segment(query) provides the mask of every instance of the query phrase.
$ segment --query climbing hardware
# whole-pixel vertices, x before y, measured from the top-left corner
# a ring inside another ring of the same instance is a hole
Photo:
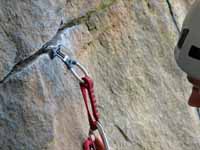
[[[184,21],[182,28],[181,34],[179,40],[175,49],[175,58],[177,63],[182,70],[187,74],[189,82],[193,84],[193,87],[191,96],[190,96],[188,104],[191,106],[196,107],[200,107],[200,56],[200,33],[199,29],[200,23],[200,1],[197,0],[192,6]]]
[[[97,109],[97,105],[94,90],[94,84],[92,79],[88,74],[88,73],[84,67],[79,63],[75,60],[71,59],[68,55],[64,55],[61,51],[60,52],[61,46],[57,46],[59,47],[52,47],[52,48],[50,52],[50,56],[53,60],[54,57],[57,57],[61,59],[66,66],[72,73],[79,82],[81,91],[85,105],[88,117],[89,124],[90,128],[88,136],[85,140],[83,144],[83,150],[110,150],[107,138],[103,128],[99,120],[99,114]],[[75,66],[81,70],[84,75],[84,77],[80,77],[78,73],[76,72],[75,67]],[[100,136],[95,135],[94,131],[98,131],[98,132]],[[90,107],[91,108],[91,112],[90,109]]]

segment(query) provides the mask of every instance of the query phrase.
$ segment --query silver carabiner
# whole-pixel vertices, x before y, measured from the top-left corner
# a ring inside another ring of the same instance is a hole
[[[105,146],[105,150],[110,150],[110,148],[108,140],[104,131],[103,127],[100,122],[97,122],[97,127],[98,131],[101,136],[103,140],[103,142]]]
[[[80,70],[81,71],[82,71],[85,76],[89,76],[88,72],[87,71],[80,63],[76,61],[71,59],[68,55],[64,55],[63,52],[62,54],[59,48],[58,49],[54,49],[53,53],[54,53],[53,55],[58,57],[59,58],[66,64],[68,68],[79,82],[82,83],[84,83],[84,81],[83,81],[81,76],[77,73],[73,66],[77,66]]]
[[[83,81],[81,76],[77,73],[73,67],[71,68],[70,69],[70,70],[77,80],[79,80],[80,83],[84,83],[84,81]],[[82,65],[78,62],[76,62],[76,66],[82,71],[85,76],[89,76],[88,72],[87,71],[83,66],[84,65]]]

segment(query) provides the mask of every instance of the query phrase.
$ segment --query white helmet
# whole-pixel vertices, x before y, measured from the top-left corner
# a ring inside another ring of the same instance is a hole
[[[187,73],[190,82],[192,81],[197,81],[191,83],[195,86],[195,91],[193,87],[193,91],[189,101],[190,106],[200,107],[200,85],[196,85],[199,84],[200,78],[200,1],[198,0],[192,5],[192,6],[184,21],[181,34],[177,45],[175,49],[175,58],[177,62],[177,63],[182,70]]]
[[[178,43],[175,50],[175,57],[177,62],[181,69],[185,72],[190,76],[200,79],[200,1],[198,0],[192,5],[191,9],[185,19],[184,24],[183,22],[182,32]]]

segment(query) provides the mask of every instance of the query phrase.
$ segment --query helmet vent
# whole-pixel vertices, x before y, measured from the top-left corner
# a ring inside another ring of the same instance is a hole
[[[200,60],[200,48],[196,47],[197,46],[192,46],[189,52],[189,56],[196,59]]]
[[[181,49],[189,32],[189,29],[183,29],[183,30],[180,37],[178,44],[178,48]]]

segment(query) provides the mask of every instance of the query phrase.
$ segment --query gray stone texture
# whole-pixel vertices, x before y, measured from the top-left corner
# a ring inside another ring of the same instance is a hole
[[[200,150],[200,122],[196,110],[187,105],[187,101],[191,88],[186,79],[186,75],[179,69],[175,62],[173,49],[177,41],[182,22],[193,0],[189,0],[89,0],[1,0],[0,5],[0,129],[0,150],[81,150],[83,141],[88,133],[88,127],[87,115],[81,95],[78,82],[59,59],[50,59],[47,51],[41,51],[42,45],[63,44],[62,51],[77,59],[87,68],[95,83],[95,90],[102,123],[105,128],[112,150]]]

